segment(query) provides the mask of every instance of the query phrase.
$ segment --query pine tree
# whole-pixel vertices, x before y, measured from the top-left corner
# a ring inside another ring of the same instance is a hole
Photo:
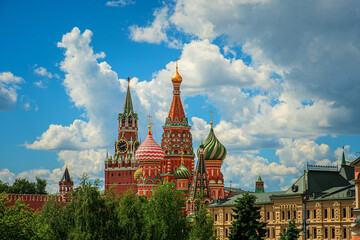
[[[289,221],[289,226],[286,230],[284,234],[284,235],[280,233],[280,240],[295,240],[299,238],[300,236],[300,234],[299,233],[304,229],[300,228],[301,229],[296,228],[295,223],[295,219],[293,219]]]
[[[240,197],[236,201],[235,208],[231,209],[236,213],[231,215],[234,219],[232,224],[231,231],[229,239],[234,240],[240,240],[244,239],[251,240],[258,240],[263,239],[266,235],[266,223],[260,221],[261,215],[260,217],[260,212],[261,206],[255,206],[254,204],[256,200],[256,196],[247,193]]]

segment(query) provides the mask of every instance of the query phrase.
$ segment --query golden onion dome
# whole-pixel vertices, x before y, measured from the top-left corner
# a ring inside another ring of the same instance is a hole
[[[142,170],[142,168],[139,168],[139,169],[135,171],[134,176],[134,180],[138,181],[136,180],[140,179],[141,174]]]
[[[172,80],[173,83],[181,83],[182,82],[182,78],[179,74],[178,72],[178,68],[176,65],[176,73],[173,75]]]

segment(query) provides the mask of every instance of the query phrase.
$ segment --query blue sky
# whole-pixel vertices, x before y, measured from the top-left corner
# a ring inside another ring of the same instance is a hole
[[[57,192],[57,182],[66,164],[75,179],[85,170],[94,178],[104,178],[103,163],[107,147],[112,154],[117,128],[116,115],[123,107],[127,76],[131,77],[131,88],[134,105],[140,116],[139,134],[144,140],[146,131],[146,115],[153,115],[155,137],[160,144],[163,124],[171,103],[172,92],[170,79],[175,70],[175,59],[179,57],[179,71],[183,78],[182,97],[187,116],[193,127],[194,149],[198,146],[201,136],[206,137],[210,127],[210,110],[214,111],[215,134],[229,151],[222,168],[227,185],[231,179],[235,186],[251,190],[260,171],[268,191],[287,188],[303,171],[307,162],[314,164],[338,164],[343,144],[348,161],[355,160],[360,149],[359,96],[360,56],[360,4],[356,1],[337,2],[319,1],[304,1],[295,4],[287,1],[266,0],[196,2],[187,0],[171,1],[30,1],[4,1],[0,2],[0,108],[0,164],[0,180],[11,182],[20,176],[34,180],[37,175],[48,180],[50,192]]]

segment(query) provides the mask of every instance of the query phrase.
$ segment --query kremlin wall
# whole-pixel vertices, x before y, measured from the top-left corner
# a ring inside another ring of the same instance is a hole
[[[105,164],[105,191],[111,190],[119,194],[130,189],[134,189],[138,195],[151,196],[153,189],[160,184],[173,183],[174,187],[183,194],[186,199],[186,214],[191,217],[195,212],[195,201],[201,197],[206,204],[214,220],[214,233],[218,239],[225,240],[229,237],[232,220],[231,214],[236,200],[243,193],[234,191],[230,187],[229,191],[225,191],[223,174],[221,168],[227,153],[226,149],[217,138],[213,128],[212,119],[210,133],[195,151],[193,147],[191,129],[182,106],[180,86],[183,80],[176,65],[176,73],[171,79],[173,86],[173,98],[169,113],[164,123],[162,138],[160,145],[152,137],[151,116],[149,116],[149,125],[146,139],[140,144],[138,133],[138,114],[134,111],[130,91],[130,81],[128,77],[128,85],[123,112],[118,114],[118,133],[114,142],[115,150],[113,154],[106,153]],[[306,229],[301,234],[301,239],[349,239],[360,240],[360,157],[350,164],[346,163],[344,152],[340,168],[336,166],[326,166],[308,165],[302,176],[286,191],[266,192],[260,174],[254,185],[257,199],[255,204],[261,205],[261,221],[267,222],[267,239],[278,239],[288,226],[288,221],[294,218],[297,226]],[[9,194],[10,205],[20,198],[33,209],[40,209],[49,196],[43,195],[27,195]],[[59,183],[59,196],[55,197],[65,205],[68,200],[67,196],[73,189],[73,183],[67,166]],[[199,157],[195,167],[195,154]]]

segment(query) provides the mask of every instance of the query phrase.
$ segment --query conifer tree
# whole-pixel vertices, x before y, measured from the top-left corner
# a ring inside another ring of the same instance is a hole
[[[255,196],[247,193],[240,197],[236,200],[236,204],[233,210],[235,214],[231,214],[234,220],[232,224],[231,231],[229,239],[234,240],[240,240],[244,239],[251,240],[258,240],[263,239],[266,235],[266,223],[260,221],[260,211],[261,207],[254,205],[256,198]]]
[[[289,221],[289,226],[286,230],[284,234],[284,235],[280,233],[280,240],[295,240],[299,238],[300,236],[300,232],[304,229],[300,228],[301,229],[296,228],[295,223],[295,219],[293,219]]]

